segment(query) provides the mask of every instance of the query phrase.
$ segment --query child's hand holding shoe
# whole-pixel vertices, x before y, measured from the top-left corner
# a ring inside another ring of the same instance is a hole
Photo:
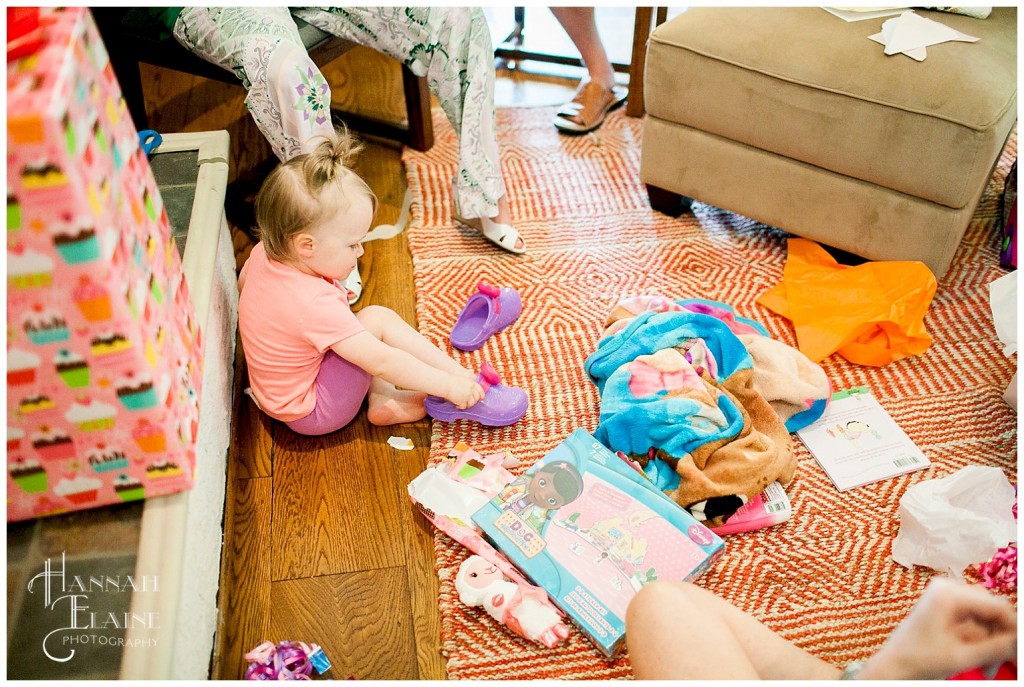
[[[451,391],[444,397],[459,409],[463,410],[473,406],[484,398],[485,392],[483,388],[473,375],[468,378],[464,378],[453,374],[451,377]]]

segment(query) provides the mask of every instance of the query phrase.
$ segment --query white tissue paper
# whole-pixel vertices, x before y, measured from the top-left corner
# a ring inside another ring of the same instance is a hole
[[[948,573],[955,579],[962,580],[962,571],[969,565],[987,561],[1000,549],[1017,540],[1017,530],[1012,508],[1016,499],[1014,489],[1000,468],[981,466],[968,466],[944,478],[928,480],[911,486],[900,500],[900,529],[892,544],[892,559],[908,569],[917,564]]]
[[[993,320],[998,338],[1004,346],[1003,354],[1009,356],[1017,351],[1017,271],[1015,270],[989,283],[990,303]]]
[[[990,304],[994,325],[1000,341],[1004,346],[1003,354],[1010,356],[1017,352],[1017,271],[1015,270],[990,283]],[[1002,397],[1008,405],[1017,411],[1017,375],[1015,372]]]
[[[902,53],[918,61],[926,59],[926,47],[950,41],[977,42],[979,38],[967,35],[941,23],[918,15],[911,10],[886,21],[882,24],[882,31],[867,38],[885,46],[884,52],[887,56]]]
[[[469,527],[474,527],[471,515],[489,500],[484,493],[470,486],[452,480],[438,467],[426,469],[408,485],[409,494],[413,500],[436,514],[445,516]]]
[[[413,450],[415,447],[411,439],[404,437],[396,436],[392,435],[386,442],[395,449],[404,451]]]

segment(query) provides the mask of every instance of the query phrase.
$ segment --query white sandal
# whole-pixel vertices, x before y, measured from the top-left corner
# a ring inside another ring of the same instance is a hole
[[[477,218],[467,219],[455,216],[455,220],[480,232],[484,238],[507,251],[516,254],[525,254],[525,239],[522,248],[517,248],[516,245],[522,238],[513,225],[494,222],[491,218]]]
[[[349,305],[355,304],[361,296],[363,286],[359,270],[358,263],[351,273],[341,283],[342,287],[346,290]]]

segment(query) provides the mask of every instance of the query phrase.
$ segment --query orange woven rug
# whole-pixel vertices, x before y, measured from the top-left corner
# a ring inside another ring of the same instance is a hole
[[[599,394],[583,373],[582,362],[594,349],[609,308],[624,295],[661,294],[674,298],[703,297],[731,304],[740,315],[761,321],[778,340],[796,345],[790,323],[755,303],[755,298],[780,280],[786,255],[784,233],[709,206],[697,205],[694,214],[674,219],[651,210],[639,176],[641,121],[614,112],[596,134],[575,138],[558,135],[550,123],[554,108],[499,110],[498,119],[503,166],[516,224],[528,242],[528,255],[514,257],[452,223],[450,181],[456,168],[456,138],[444,117],[435,113],[436,144],[427,154],[406,150],[403,155],[414,204],[408,238],[413,257],[419,329],[471,367],[489,359],[507,383],[527,389],[532,403],[526,417],[511,427],[489,430],[468,422],[434,423],[430,461],[437,462],[460,440],[485,453],[508,448],[528,467],[579,426],[593,432],[598,420]],[[795,512],[790,522],[773,528],[726,537],[725,554],[698,582],[757,617],[785,637],[838,666],[872,654],[916,600],[933,572],[920,568],[907,570],[890,560],[890,544],[899,527],[898,501],[908,486],[974,464],[1000,466],[1016,484],[1016,415],[1000,398],[1017,364],[1003,355],[991,321],[987,284],[1005,273],[998,266],[995,224],[1000,189],[1016,152],[1016,137],[1007,149],[948,275],[942,282],[925,322],[935,341],[925,354],[878,369],[853,365],[833,354],[823,365],[835,388],[866,385],[934,463],[933,468],[840,494],[797,438],[793,439],[800,466],[788,492]],[[440,533],[436,537],[443,650],[451,679],[604,679],[630,676],[628,656],[609,662],[577,630],[561,647],[549,650],[515,636],[480,610],[459,604],[452,579],[467,550]],[[447,338],[457,315],[479,280],[519,289],[524,305],[519,321],[472,353],[452,351]]]

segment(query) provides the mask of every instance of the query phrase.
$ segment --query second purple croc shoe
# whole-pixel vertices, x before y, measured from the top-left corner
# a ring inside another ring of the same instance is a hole
[[[477,285],[478,291],[470,297],[457,319],[450,335],[452,346],[463,351],[474,351],[480,348],[489,337],[513,323],[520,314],[522,307],[520,296],[515,289],[508,287],[498,288],[481,281]]]

